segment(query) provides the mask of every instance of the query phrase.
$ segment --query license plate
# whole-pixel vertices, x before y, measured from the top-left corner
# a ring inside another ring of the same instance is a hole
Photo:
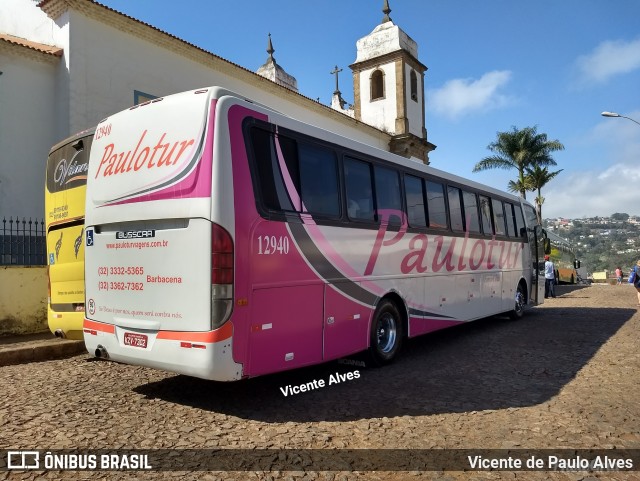
[[[145,349],[147,348],[148,336],[143,334],[127,332],[124,335],[124,344],[128,346],[137,347]]]

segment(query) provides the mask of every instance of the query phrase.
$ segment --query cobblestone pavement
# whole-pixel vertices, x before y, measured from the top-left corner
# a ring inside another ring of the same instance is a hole
[[[86,354],[62,360],[0,367],[0,448],[26,449],[153,448],[310,448],[485,449],[640,448],[640,341],[640,314],[637,309],[635,291],[629,286],[596,285],[587,287],[559,287],[560,296],[531,311],[520,321],[490,318],[409,341],[401,357],[394,364],[378,370],[334,363],[228,384],[210,382],[149,369],[93,360]],[[341,481],[354,479],[517,480],[640,480],[640,472],[614,472],[448,471],[444,472],[332,471],[310,472],[273,471],[225,472],[53,472],[0,472],[0,479],[170,479],[272,479]],[[324,379],[337,372],[345,373],[359,370],[359,378],[285,398],[279,388]]]

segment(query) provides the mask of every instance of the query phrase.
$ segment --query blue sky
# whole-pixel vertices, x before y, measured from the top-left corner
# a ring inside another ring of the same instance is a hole
[[[418,43],[419,60],[428,67],[425,78],[427,139],[438,147],[430,156],[432,166],[505,190],[516,171],[495,170],[472,174],[474,164],[489,154],[486,146],[496,139],[496,132],[532,126],[563,143],[566,149],[553,155],[558,164],[550,170],[564,169],[543,191],[543,216],[578,218],[622,212],[640,215],[640,125],[623,118],[602,118],[601,111],[612,111],[640,121],[640,0],[539,0],[535,2],[504,0],[389,0],[392,20]],[[336,83],[330,72],[336,64],[343,69],[339,86],[346,101],[353,102],[353,84],[349,65],[356,61],[356,40],[370,33],[382,19],[382,0],[244,0],[211,2],[203,0],[101,0],[103,4],[167,32],[253,71],[266,61],[267,33],[271,33],[277,62],[297,80],[300,93],[328,104]]]

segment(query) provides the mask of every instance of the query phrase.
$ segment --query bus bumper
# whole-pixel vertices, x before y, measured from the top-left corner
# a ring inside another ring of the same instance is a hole
[[[114,361],[164,370],[215,381],[234,381],[242,378],[242,365],[234,361],[232,355],[232,339],[233,326],[229,321],[222,327],[214,331],[202,332],[180,332],[158,331],[126,328],[115,325],[90,320],[85,318],[83,328],[84,341],[89,354]]]

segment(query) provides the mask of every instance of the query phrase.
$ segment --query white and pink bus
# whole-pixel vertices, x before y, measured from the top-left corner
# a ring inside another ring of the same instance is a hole
[[[88,351],[99,357],[215,380],[229,381],[315,364],[367,351],[375,365],[391,362],[405,339],[501,312],[520,318],[526,308],[542,301],[538,264],[543,254],[544,232],[535,222],[535,209],[519,198],[288,118],[215,86],[160,98],[111,116],[98,125],[91,150],[87,189],[85,249],[86,311],[83,332]]]

